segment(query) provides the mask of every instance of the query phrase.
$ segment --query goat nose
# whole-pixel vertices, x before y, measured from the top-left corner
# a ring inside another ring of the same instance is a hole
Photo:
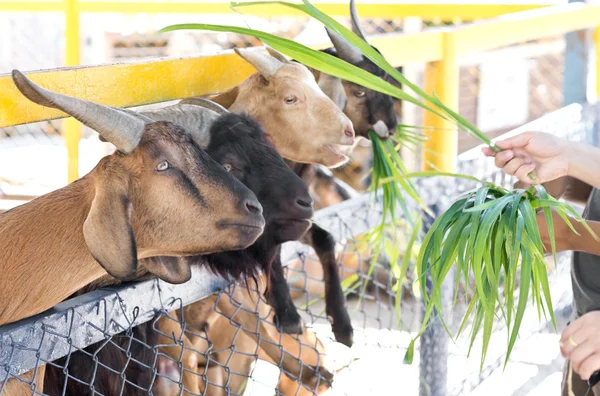
[[[355,135],[355,133],[352,122],[349,119],[344,125],[344,136],[342,139],[342,144],[351,145],[354,143]]]
[[[301,196],[296,199],[296,206],[298,209],[309,217],[312,217],[313,211],[313,200],[311,196],[309,195],[303,195],[305,196]]]
[[[390,131],[385,123],[381,120],[379,120],[372,126],[373,130],[378,136],[382,138],[386,138],[390,136],[391,135]]]
[[[249,213],[256,214],[262,214],[263,209],[261,205],[258,201],[250,199],[249,199],[245,201],[245,206],[249,212]]]

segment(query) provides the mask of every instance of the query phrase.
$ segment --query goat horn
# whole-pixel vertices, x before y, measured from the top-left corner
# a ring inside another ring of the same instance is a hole
[[[31,101],[42,106],[58,109],[73,117],[99,133],[103,139],[115,145],[119,151],[127,153],[134,149],[140,141],[146,125],[150,120],[138,115],[132,114],[131,112],[102,105],[50,91],[39,86],[30,80],[18,70],[13,70],[12,77],[15,84],[21,93]]]
[[[272,48],[268,46],[266,46],[266,49],[267,51],[270,55],[283,63],[289,63],[289,60],[283,54]]]
[[[180,101],[179,104],[186,104],[200,106],[213,111],[221,115],[224,114],[229,113],[229,110],[217,103],[205,98],[195,97],[190,97]]]
[[[263,54],[264,53],[254,50],[250,50],[238,48],[234,48],[234,51],[240,56],[254,66],[257,70],[265,79],[269,80],[284,64],[280,60],[275,57]]]
[[[171,122],[181,127],[187,131],[201,148],[205,149],[208,145],[210,141],[210,128],[214,122],[219,116],[216,112],[201,105],[197,105],[194,101],[190,103],[185,103],[182,102],[158,109],[139,112],[154,121],[166,121]],[[199,98],[189,98],[194,100]]]
[[[350,6],[351,24],[351,28],[353,32],[354,33],[366,42],[367,42],[366,37],[366,36],[360,26],[360,22],[357,13],[356,7],[355,0],[350,0]]]
[[[326,31],[336,50],[336,52],[339,58],[345,61],[353,64],[357,64],[363,60],[363,56],[359,49],[354,46],[349,42],[339,35],[329,29],[325,27]]]

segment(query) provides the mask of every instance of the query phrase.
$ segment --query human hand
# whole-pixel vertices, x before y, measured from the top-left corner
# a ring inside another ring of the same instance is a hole
[[[587,380],[596,371],[600,369],[600,311],[593,311],[585,314],[569,324],[562,334],[560,341],[560,349],[562,356],[570,360],[573,369],[583,380]]]
[[[541,184],[567,175],[569,168],[568,148],[570,142],[550,134],[538,132],[525,132],[519,135],[494,143],[497,147],[504,150],[496,154],[490,147],[483,148],[483,152],[486,156],[495,157],[495,164],[507,174],[516,176],[522,182],[528,184]],[[532,172],[536,175],[536,180],[532,180],[528,175]]]

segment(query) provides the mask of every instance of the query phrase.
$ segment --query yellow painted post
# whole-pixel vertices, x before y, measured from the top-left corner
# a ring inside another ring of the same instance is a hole
[[[66,66],[76,66],[80,64],[80,25],[78,4],[79,0],[65,0],[65,60]],[[68,182],[72,182],[79,177],[79,145],[82,127],[80,122],[70,117],[64,120],[64,128],[63,132],[67,151],[68,175]]]
[[[600,102],[600,27],[597,27],[594,31],[594,38],[595,50],[596,60],[595,79],[596,77],[595,86],[596,100]]]
[[[459,93],[459,69],[456,50],[456,37],[454,31],[444,32],[443,43],[443,55],[442,60],[427,64],[425,76],[425,90],[430,95],[434,90],[436,95],[443,104],[454,111],[458,111]],[[429,137],[425,145],[424,162],[425,169],[436,168],[440,171],[449,172],[455,172],[458,152],[458,133],[456,125],[428,111],[425,111],[424,120],[425,132]]]

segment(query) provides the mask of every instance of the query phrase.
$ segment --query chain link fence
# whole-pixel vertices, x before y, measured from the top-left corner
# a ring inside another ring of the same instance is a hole
[[[484,370],[479,370],[478,343],[469,359],[466,354],[468,340],[461,338],[452,344],[435,319],[431,325],[432,331],[423,335],[416,347],[427,351],[411,365],[401,364],[405,351],[421,324],[421,298],[414,288],[412,271],[397,290],[393,273],[398,265],[380,256],[374,269],[370,270],[372,252],[364,242],[364,235],[381,221],[381,202],[368,194],[316,211],[314,221],[332,234],[337,244],[337,259],[354,330],[354,344],[351,349],[335,342],[323,304],[324,287],[322,270],[313,250],[297,241],[283,245],[282,257],[293,298],[303,320],[303,332],[299,335],[284,335],[274,323],[272,310],[263,297],[265,284],[262,277],[248,283],[228,284],[202,267],[194,267],[192,279],[179,286],[156,280],[81,291],[47,313],[0,328],[0,395],[12,380],[24,382],[32,394],[65,395],[134,395],[141,394],[168,395],[316,395],[412,394],[453,395],[496,392],[523,395],[560,368],[548,341],[542,334],[555,335],[546,323],[539,323],[535,308],[530,306],[525,316],[520,335],[504,377],[501,368],[506,347],[505,329],[500,322],[496,323]],[[584,140],[597,145],[598,107],[573,105],[541,118],[522,128],[546,131],[574,140]],[[460,194],[476,186],[470,181],[436,177],[415,180],[425,203],[443,210]],[[568,317],[570,300],[569,254],[561,254],[559,263],[549,277],[559,325]],[[459,171],[509,187],[514,180],[501,173],[475,149],[460,156]],[[465,309],[463,298],[446,320],[455,332]],[[473,286],[462,284],[460,294],[466,296]],[[406,238],[412,232],[408,224],[400,224]],[[418,207],[412,203],[409,209],[417,213]],[[404,252],[406,244],[401,243],[400,252]]]

